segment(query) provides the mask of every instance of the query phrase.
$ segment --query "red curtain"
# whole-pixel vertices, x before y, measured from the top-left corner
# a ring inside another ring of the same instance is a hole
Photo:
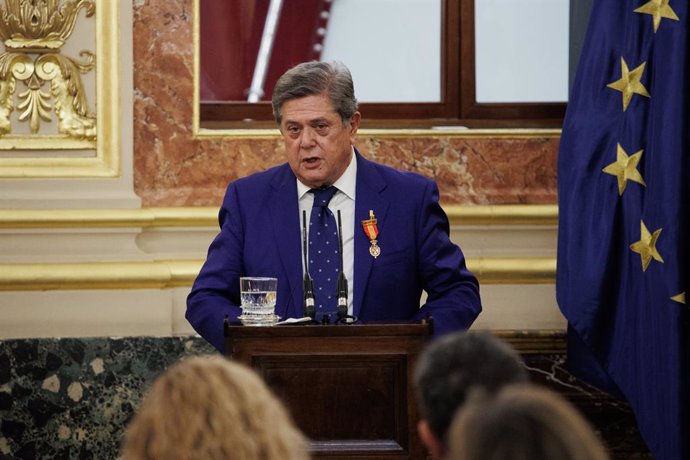
[[[253,74],[270,0],[202,0],[200,4],[200,97],[202,101],[246,101]],[[331,0],[283,0],[274,43],[264,85],[264,95],[261,100],[270,101],[275,82],[287,69],[301,62],[319,59],[329,17]]]

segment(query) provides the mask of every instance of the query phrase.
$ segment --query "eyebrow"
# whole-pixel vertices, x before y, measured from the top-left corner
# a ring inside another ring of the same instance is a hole
[[[331,124],[333,122],[332,121],[324,117],[318,117],[313,119],[307,120],[307,124],[311,125],[321,123]],[[302,125],[301,121],[286,119],[285,120],[286,125],[291,125],[289,124],[298,125]]]
[[[331,121],[326,118],[322,117],[320,117],[309,121],[310,124],[325,123],[331,123]]]

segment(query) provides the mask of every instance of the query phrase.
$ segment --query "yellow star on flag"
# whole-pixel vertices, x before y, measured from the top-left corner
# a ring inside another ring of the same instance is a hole
[[[681,293],[671,297],[670,299],[674,301],[682,304],[686,304],[686,300],[685,291],[681,292]]]
[[[618,182],[619,196],[621,196],[626,187],[628,179],[629,180],[636,182],[646,187],[646,185],[640,173],[636,168],[640,161],[643,150],[640,150],[629,157],[626,152],[618,142],[617,147],[617,160],[603,168],[602,172],[616,176]]]
[[[623,97],[623,109],[625,112],[634,94],[650,97],[650,95],[641,82],[642,75],[646,66],[646,62],[644,62],[639,66],[630,72],[624,57],[621,57],[621,73],[622,75],[620,79],[607,85],[608,87],[621,92]]]
[[[643,221],[641,221],[641,235],[640,240],[630,245],[630,249],[634,252],[640,254],[643,270],[645,272],[652,258],[657,261],[662,263],[664,262],[661,256],[656,249],[656,244],[662,229],[658,229],[651,235]]]
[[[679,21],[679,18],[669,4],[671,0],[650,0],[640,7],[634,10],[634,12],[651,15],[653,18],[654,32],[656,33],[660,25],[662,18]]]

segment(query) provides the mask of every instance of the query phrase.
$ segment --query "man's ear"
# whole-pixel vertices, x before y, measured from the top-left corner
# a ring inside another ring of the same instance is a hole
[[[441,459],[444,453],[444,449],[443,444],[439,438],[433,433],[428,423],[424,418],[418,422],[417,429],[422,442],[426,447],[433,459]]]
[[[350,119],[349,122],[349,126],[348,126],[350,133],[350,141],[354,144],[355,139],[360,122],[361,118],[361,114],[357,110]]]

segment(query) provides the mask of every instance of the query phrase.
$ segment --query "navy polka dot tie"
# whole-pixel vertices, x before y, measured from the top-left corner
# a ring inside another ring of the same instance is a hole
[[[339,248],[336,221],[332,212],[328,208],[328,204],[337,191],[336,187],[331,186],[323,189],[313,189],[309,192],[314,194],[314,201],[311,213],[309,232],[309,271],[314,283],[316,314],[316,320],[320,321],[326,315],[333,315],[331,319],[334,319],[337,312],[337,281],[339,273]]]

